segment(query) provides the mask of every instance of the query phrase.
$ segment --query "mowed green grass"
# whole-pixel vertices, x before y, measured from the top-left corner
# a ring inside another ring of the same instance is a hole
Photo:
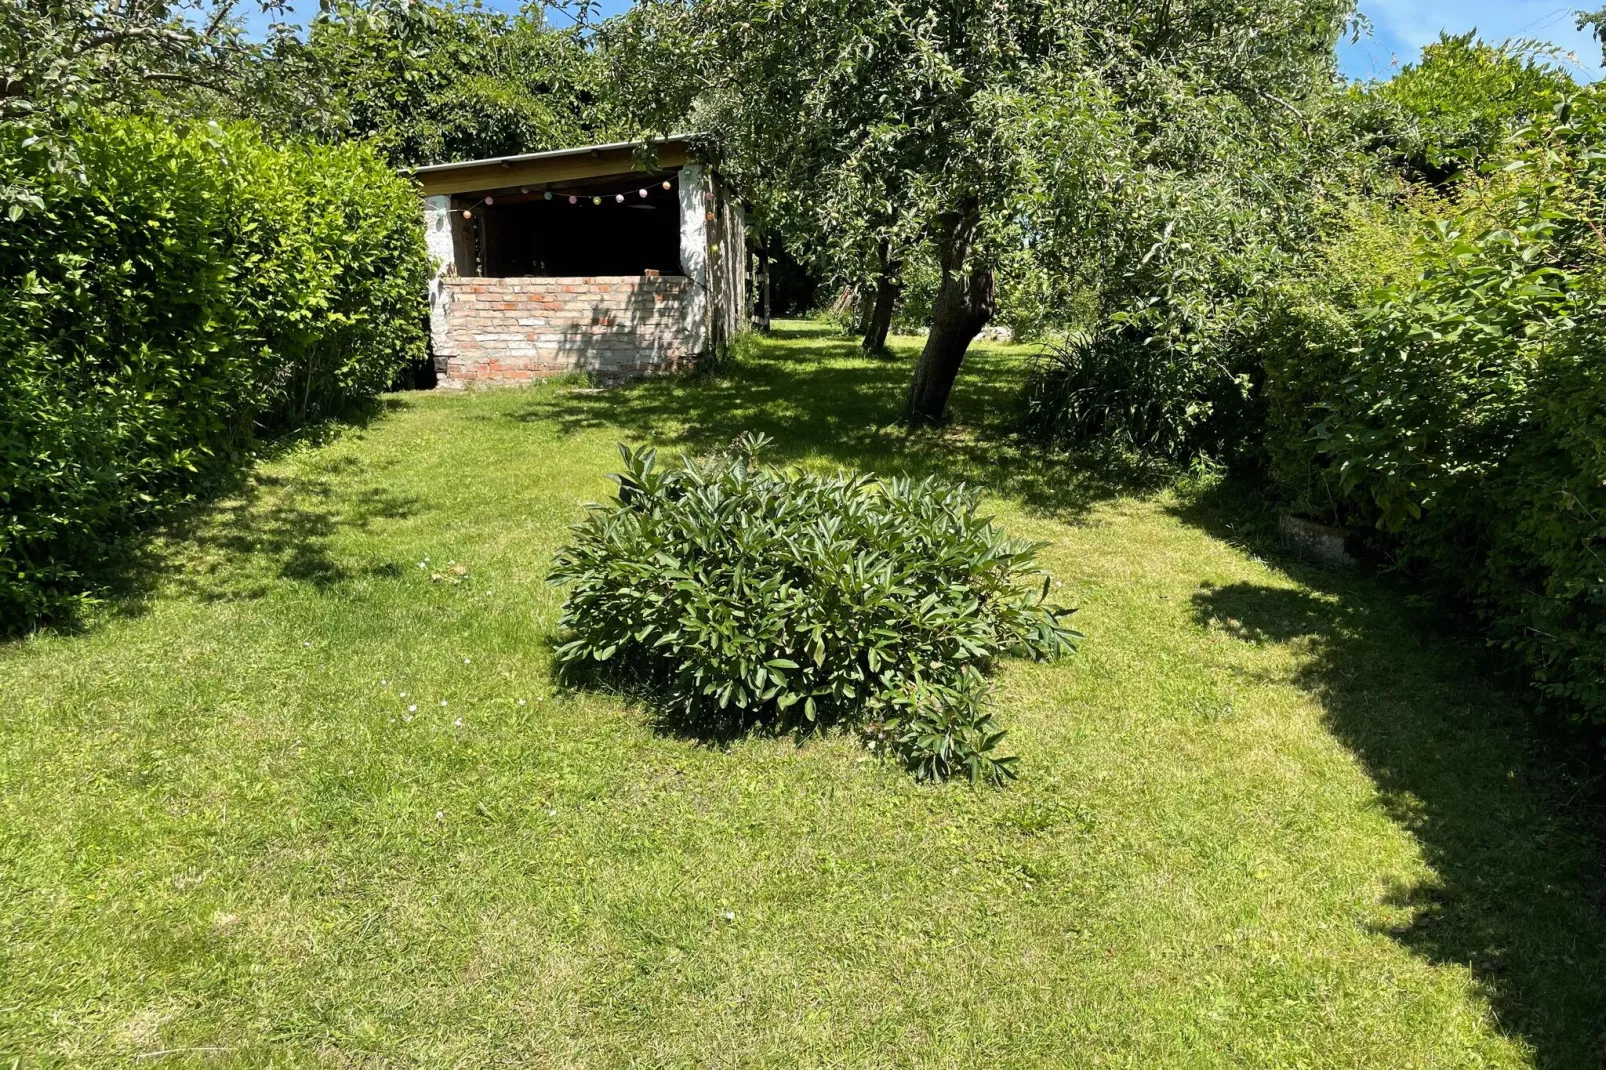
[[[89,630],[0,646],[0,1051],[25,1065],[1242,1067],[1600,1066],[1606,989],[1598,853],[1570,799],[1566,767],[1522,725],[1526,698],[1491,681],[1480,649],[1413,617],[1377,582],[1254,557],[1226,508],[1016,444],[1006,433],[1025,350],[998,346],[972,354],[956,391],[954,428],[910,436],[894,424],[915,348],[876,362],[813,328],[793,323],[719,375],[599,392],[564,386],[480,395],[400,395],[378,420],[260,466],[240,493],[153,547],[129,594]],[[971,480],[1008,531],[1038,539],[1087,640],[1074,659],[1003,666],[996,703],[1022,776],[1009,790],[918,785],[847,738],[746,738],[726,747],[655,730],[651,712],[607,694],[564,692],[550,676],[560,593],[543,576],[584,503],[608,497],[617,441],[702,450],[747,429],[774,435],[776,460]]]

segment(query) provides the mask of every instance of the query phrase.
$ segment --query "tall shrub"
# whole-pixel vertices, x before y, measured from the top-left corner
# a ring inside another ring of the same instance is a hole
[[[14,630],[58,613],[82,596],[85,563],[103,557],[105,546],[190,490],[198,478],[238,461],[261,435],[277,433],[374,395],[404,363],[421,355],[426,261],[413,191],[365,148],[273,148],[248,126],[176,126],[148,119],[92,117],[71,134],[71,153],[61,154],[18,125],[0,129],[0,165],[11,178],[11,220],[0,233],[0,502],[0,630]]]
[[[1347,208],[1333,238],[1318,251],[1308,272],[1276,280],[1263,296],[1254,330],[1246,340],[1246,353],[1260,365],[1264,423],[1260,459],[1284,506],[1301,515],[1338,524],[1353,507],[1313,428],[1327,413],[1328,400],[1353,367],[1353,353],[1360,344],[1364,310],[1388,287],[1409,286],[1423,270],[1417,234],[1443,205],[1435,195],[1406,195],[1389,204],[1357,200]]]
[[[1606,329],[1606,215],[1606,98],[1592,88],[1559,103],[1552,120],[1522,134],[1505,159],[1443,207],[1412,252],[1421,272],[1379,289],[1357,315],[1345,353],[1316,349],[1286,390],[1318,399],[1301,416],[1286,406],[1271,435],[1305,456],[1338,496],[1331,509],[1350,521],[1375,524],[1400,556],[1457,589],[1488,619],[1494,637],[1525,662],[1541,690],[1586,716],[1606,724]]]
[[[1041,437],[1079,443],[1098,442],[1180,460],[1202,452],[1230,461],[1255,450],[1261,429],[1259,344],[1270,289],[1309,270],[1312,253],[1333,225],[1336,206],[1367,180],[1361,158],[1352,152],[1342,107],[1317,82],[1295,112],[1238,97],[1237,92],[1194,93],[1190,82],[1165,75],[1150,78],[1164,117],[1135,127],[1127,159],[1106,162],[1109,185],[1097,215],[1066,234],[1049,228],[1040,243],[1064,247],[1060,261],[1072,270],[1071,250],[1081,244],[1092,316],[1042,352],[1030,368],[1025,399],[1026,425]]]

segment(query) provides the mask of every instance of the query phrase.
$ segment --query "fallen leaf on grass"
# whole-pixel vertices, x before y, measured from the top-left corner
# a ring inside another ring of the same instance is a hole
[[[460,584],[469,571],[465,565],[453,565],[448,571],[450,575],[439,572],[432,572],[430,578],[432,582],[448,582],[454,585]]]

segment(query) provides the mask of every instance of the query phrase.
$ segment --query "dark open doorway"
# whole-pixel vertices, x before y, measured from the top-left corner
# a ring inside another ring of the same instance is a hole
[[[664,190],[665,175],[649,177],[638,174],[589,181],[579,185],[498,194],[490,205],[481,204],[475,212],[480,270],[485,277],[568,277],[642,274],[651,269],[665,275],[681,275],[679,201],[673,178],[669,190]]]

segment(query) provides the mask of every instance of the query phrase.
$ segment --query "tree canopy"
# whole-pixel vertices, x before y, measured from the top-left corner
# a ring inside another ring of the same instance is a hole
[[[817,257],[841,277],[876,276],[885,260],[926,253],[937,265],[930,335],[911,389],[908,414],[913,421],[940,421],[967,345],[997,308],[999,272],[1054,274],[1053,294],[1107,285],[1108,227],[1132,198],[1131,183],[1236,165],[1229,155],[1255,136],[1290,138],[1308,133],[1307,99],[1333,90],[1332,47],[1351,11],[1345,3],[1268,2],[1250,10],[1213,0],[1184,4],[957,0],[933,6],[896,0],[645,0],[605,36],[616,79],[645,80],[655,91],[632,98],[632,116],[649,130],[687,127],[704,133],[722,165],[754,194],[761,223],[825,250]]]
[[[285,37],[278,42],[275,59],[310,72],[308,99],[298,121],[303,130],[324,139],[355,137],[369,139],[397,164],[424,164],[535,151],[608,139],[620,130],[602,65],[577,24],[560,31],[546,25],[543,5],[531,4],[512,16],[459,0],[432,5],[408,0],[335,0],[313,19],[303,37]]]

